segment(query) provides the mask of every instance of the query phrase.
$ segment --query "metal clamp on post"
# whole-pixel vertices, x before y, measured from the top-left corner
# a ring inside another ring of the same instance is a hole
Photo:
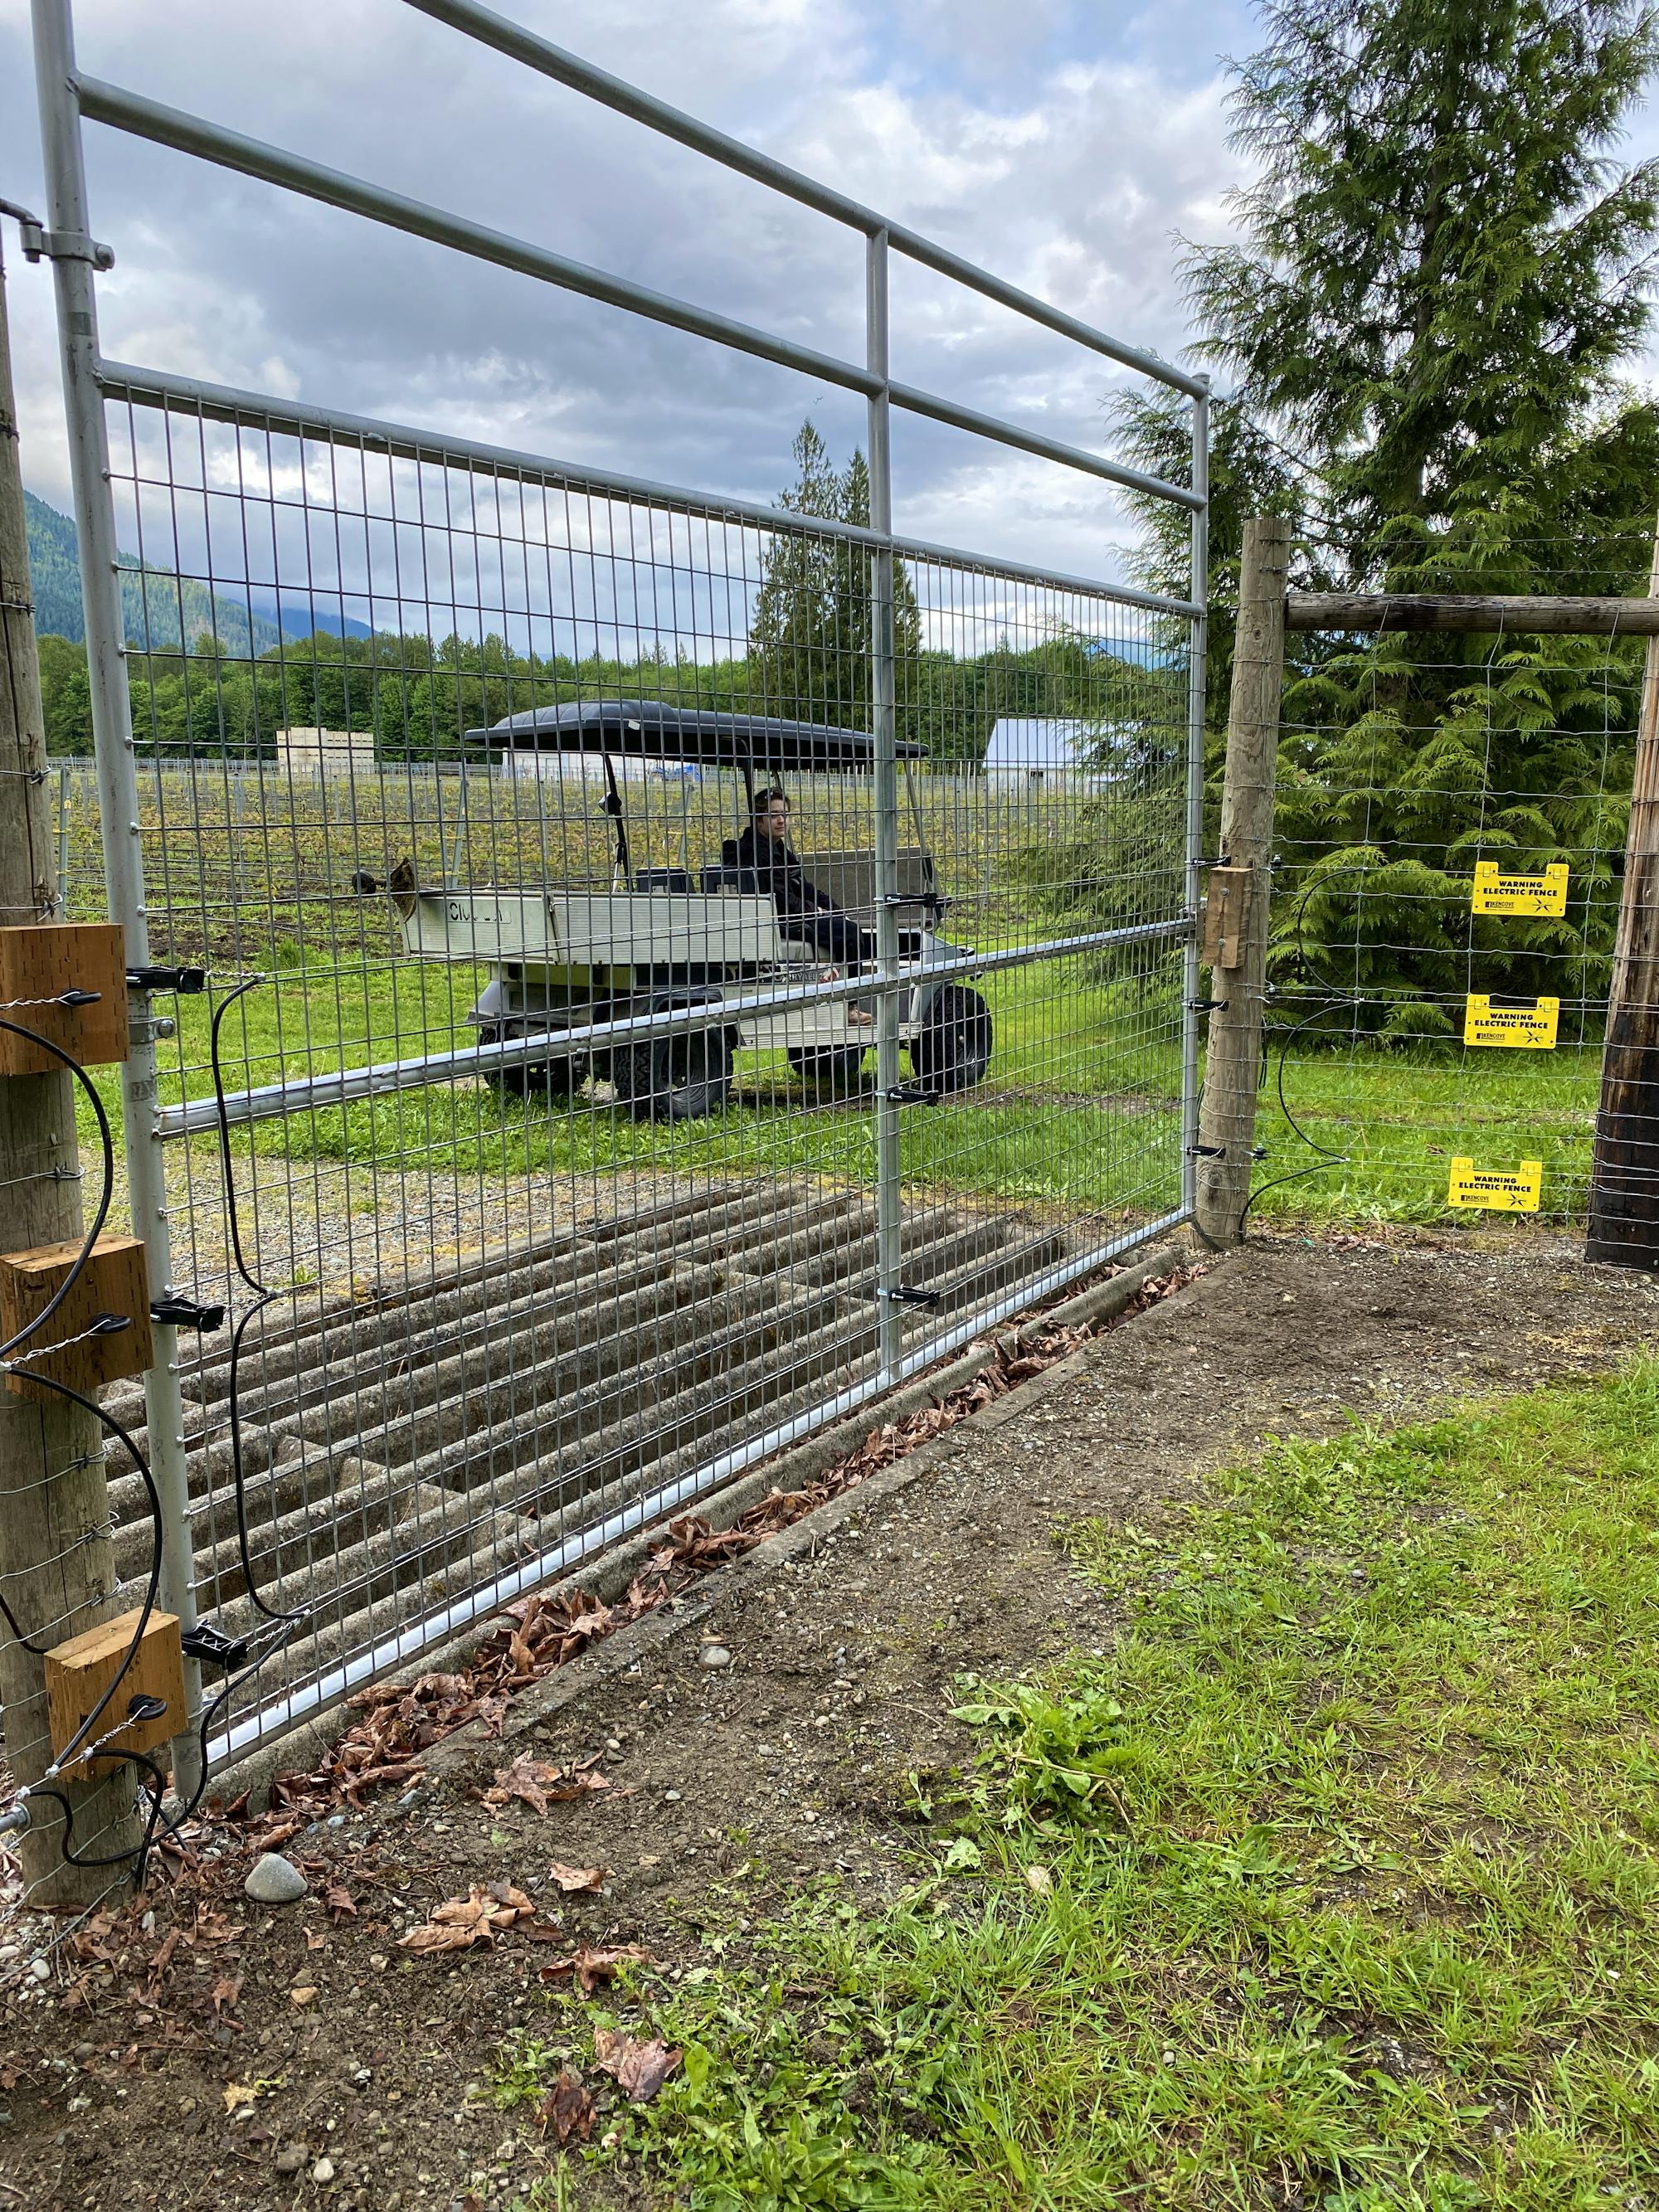
[[[892,1103],[901,1105],[922,1104],[931,1105],[939,1103],[942,1093],[912,1085],[899,1084],[890,1088],[880,1095]]]
[[[1194,1012],[1204,1012],[1225,1010],[1229,1004],[1227,1000],[1211,997],[1196,997],[1186,1000],[1188,1009]]]
[[[215,1331],[222,1327],[226,1317],[226,1306],[222,1304],[204,1304],[180,1295],[173,1295],[153,1300],[149,1310],[152,1321],[167,1325],[192,1328],[204,1333]]]
[[[895,1285],[878,1290],[878,1299],[926,1308],[933,1308],[940,1302],[943,1293],[937,1290],[927,1290],[902,1285]]]

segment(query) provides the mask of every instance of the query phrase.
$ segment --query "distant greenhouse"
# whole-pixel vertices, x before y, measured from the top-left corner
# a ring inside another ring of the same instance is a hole
[[[1134,734],[1085,718],[1003,717],[994,723],[982,765],[986,777],[1006,782],[1051,783],[1062,787],[1097,788],[1120,780],[1121,771],[1110,766],[1114,752]]]

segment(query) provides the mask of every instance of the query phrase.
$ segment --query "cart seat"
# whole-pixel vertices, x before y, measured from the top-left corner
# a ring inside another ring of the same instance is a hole
[[[838,908],[872,925],[876,910],[875,858],[869,851],[834,851],[801,855],[805,877]],[[903,848],[896,855],[895,888],[900,901],[899,914],[914,908],[913,922],[925,914],[942,916],[945,902],[936,891],[932,859],[920,848]]]
[[[759,896],[758,878],[753,870],[739,866],[714,863],[703,867],[700,873],[699,887],[705,895],[734,891],[753,896]]]

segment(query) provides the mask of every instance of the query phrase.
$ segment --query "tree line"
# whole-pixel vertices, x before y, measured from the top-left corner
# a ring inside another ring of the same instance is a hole
[[[704,660],[651,648],[633,658],[518,651],[496,634],[477,640],[386,632],[359,639],[321,631],[283,641],[256,656],[225,651],[205,632],[191,650],[132,651],[128,660],[135,744],[145,757],[274,760],[278,732],[295,726],[372,734],[376,757],[390,764],[483,757],[476,732],[511,714],[582,698],[643,697],[688,708],[751,712],[860,729],[868,727],[872,673],[869,558],[864,549],[839,537],[779,534],[763,566],[744,653]],[[898,734],[945,769],[977,767],[994,723],[1003,716],[1053,718],[1095,725],[1140,767],[1174,757],[1180,745],[1185,680],[1174,665],[1148,667],[1104,650],[1098,641],[1066,630],[1020,647],[1002,636],[971,655],[927,647],[915,592],[901,561],[894,581]],[[794,441],[795,477],[779,504],[800,514],[868,524],[870,484],[861,453],[838,470],[810,421]],[[58,754],[92,750],[85,647],[58,636],[39,640],[48,748]]]

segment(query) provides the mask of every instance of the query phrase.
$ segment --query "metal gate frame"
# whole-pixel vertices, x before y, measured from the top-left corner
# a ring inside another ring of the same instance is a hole
[[[108,910],[125,930],[129,966],[149,965],[146,896],[105,402],[181,405],[222,422],[355,438],[392,454],[553,470],[602,494],[687,502],[781,532],[809,529],[865,549],[871,568],[878,944],[876,1136],[880,1362],[868,1381],[717,1456],[696,1472],[404,1631],[212,1742],[212,1765],[243,1749],[274,1710],[281,1724],[316,1711],[584,1556],[840,1415],[1130,1245],[1190,1218],[1194,1209],[1198,1081],[1196,916],[1202,843],[1209,381],[1102,332],[852,199],[580,59],[471,0],[408,0],[404,3],[483,45],[863,235],[866,244],[865,362],[842,361],[337,171],[79,71],[74,54],[70,0],[32,0],[49,228],[76,518]],[[1156,937],[1183,943],[1181,1205],[1173,1213],[1080,1255],[907,1354],[901,1338],[898,969],[894,561],[905,556],[951,561],[992,575],[1066,587],[1184,622],[1190,641],[1185,780],[1185,910],[1180,917],[1065,941],[1077,950]],[[82,124],[92,120],[533,278],[865,395],[872,517],[867,528],[635,480],[106,360],[99,349],[94,275],[111,258],[94,240],[82,158]],[[1183,507],[1190,514],[1191,591],[1184,599],[1074,578],[899,537],[893,532],[890,428],[895,407]],[[889,259],[896,252],[1066,338],[1185,396],[1190,403],[1191,482],[1171,483],[892,379],[889,358]],[[198,1108],[160,1109],[153,1025],[139,1018],[120,1079],[133,1224],[147,1249],[152,1297],[172,1295],[173,1269],[161,1151],[164,1139],[201,1125]],[[155,1364],[144,1378],[148,1431],[162,1511],[162,1601],[188,1631],[197,1621],[176,1332],[157,1323]],[[435,1057],[244,1093],[229,1108],[239,1121],[431,1079]],[[535,1050],[507,1042],[440,1055],[446,1074],[501,1066]],[[175,1738],[176,1777],[186,1794],[195,1782],[196,1737]],[[192,1728],[201,1699],[193,1665],[187,1687]],[[698,1017],[651,1017],[651,1030]]]

